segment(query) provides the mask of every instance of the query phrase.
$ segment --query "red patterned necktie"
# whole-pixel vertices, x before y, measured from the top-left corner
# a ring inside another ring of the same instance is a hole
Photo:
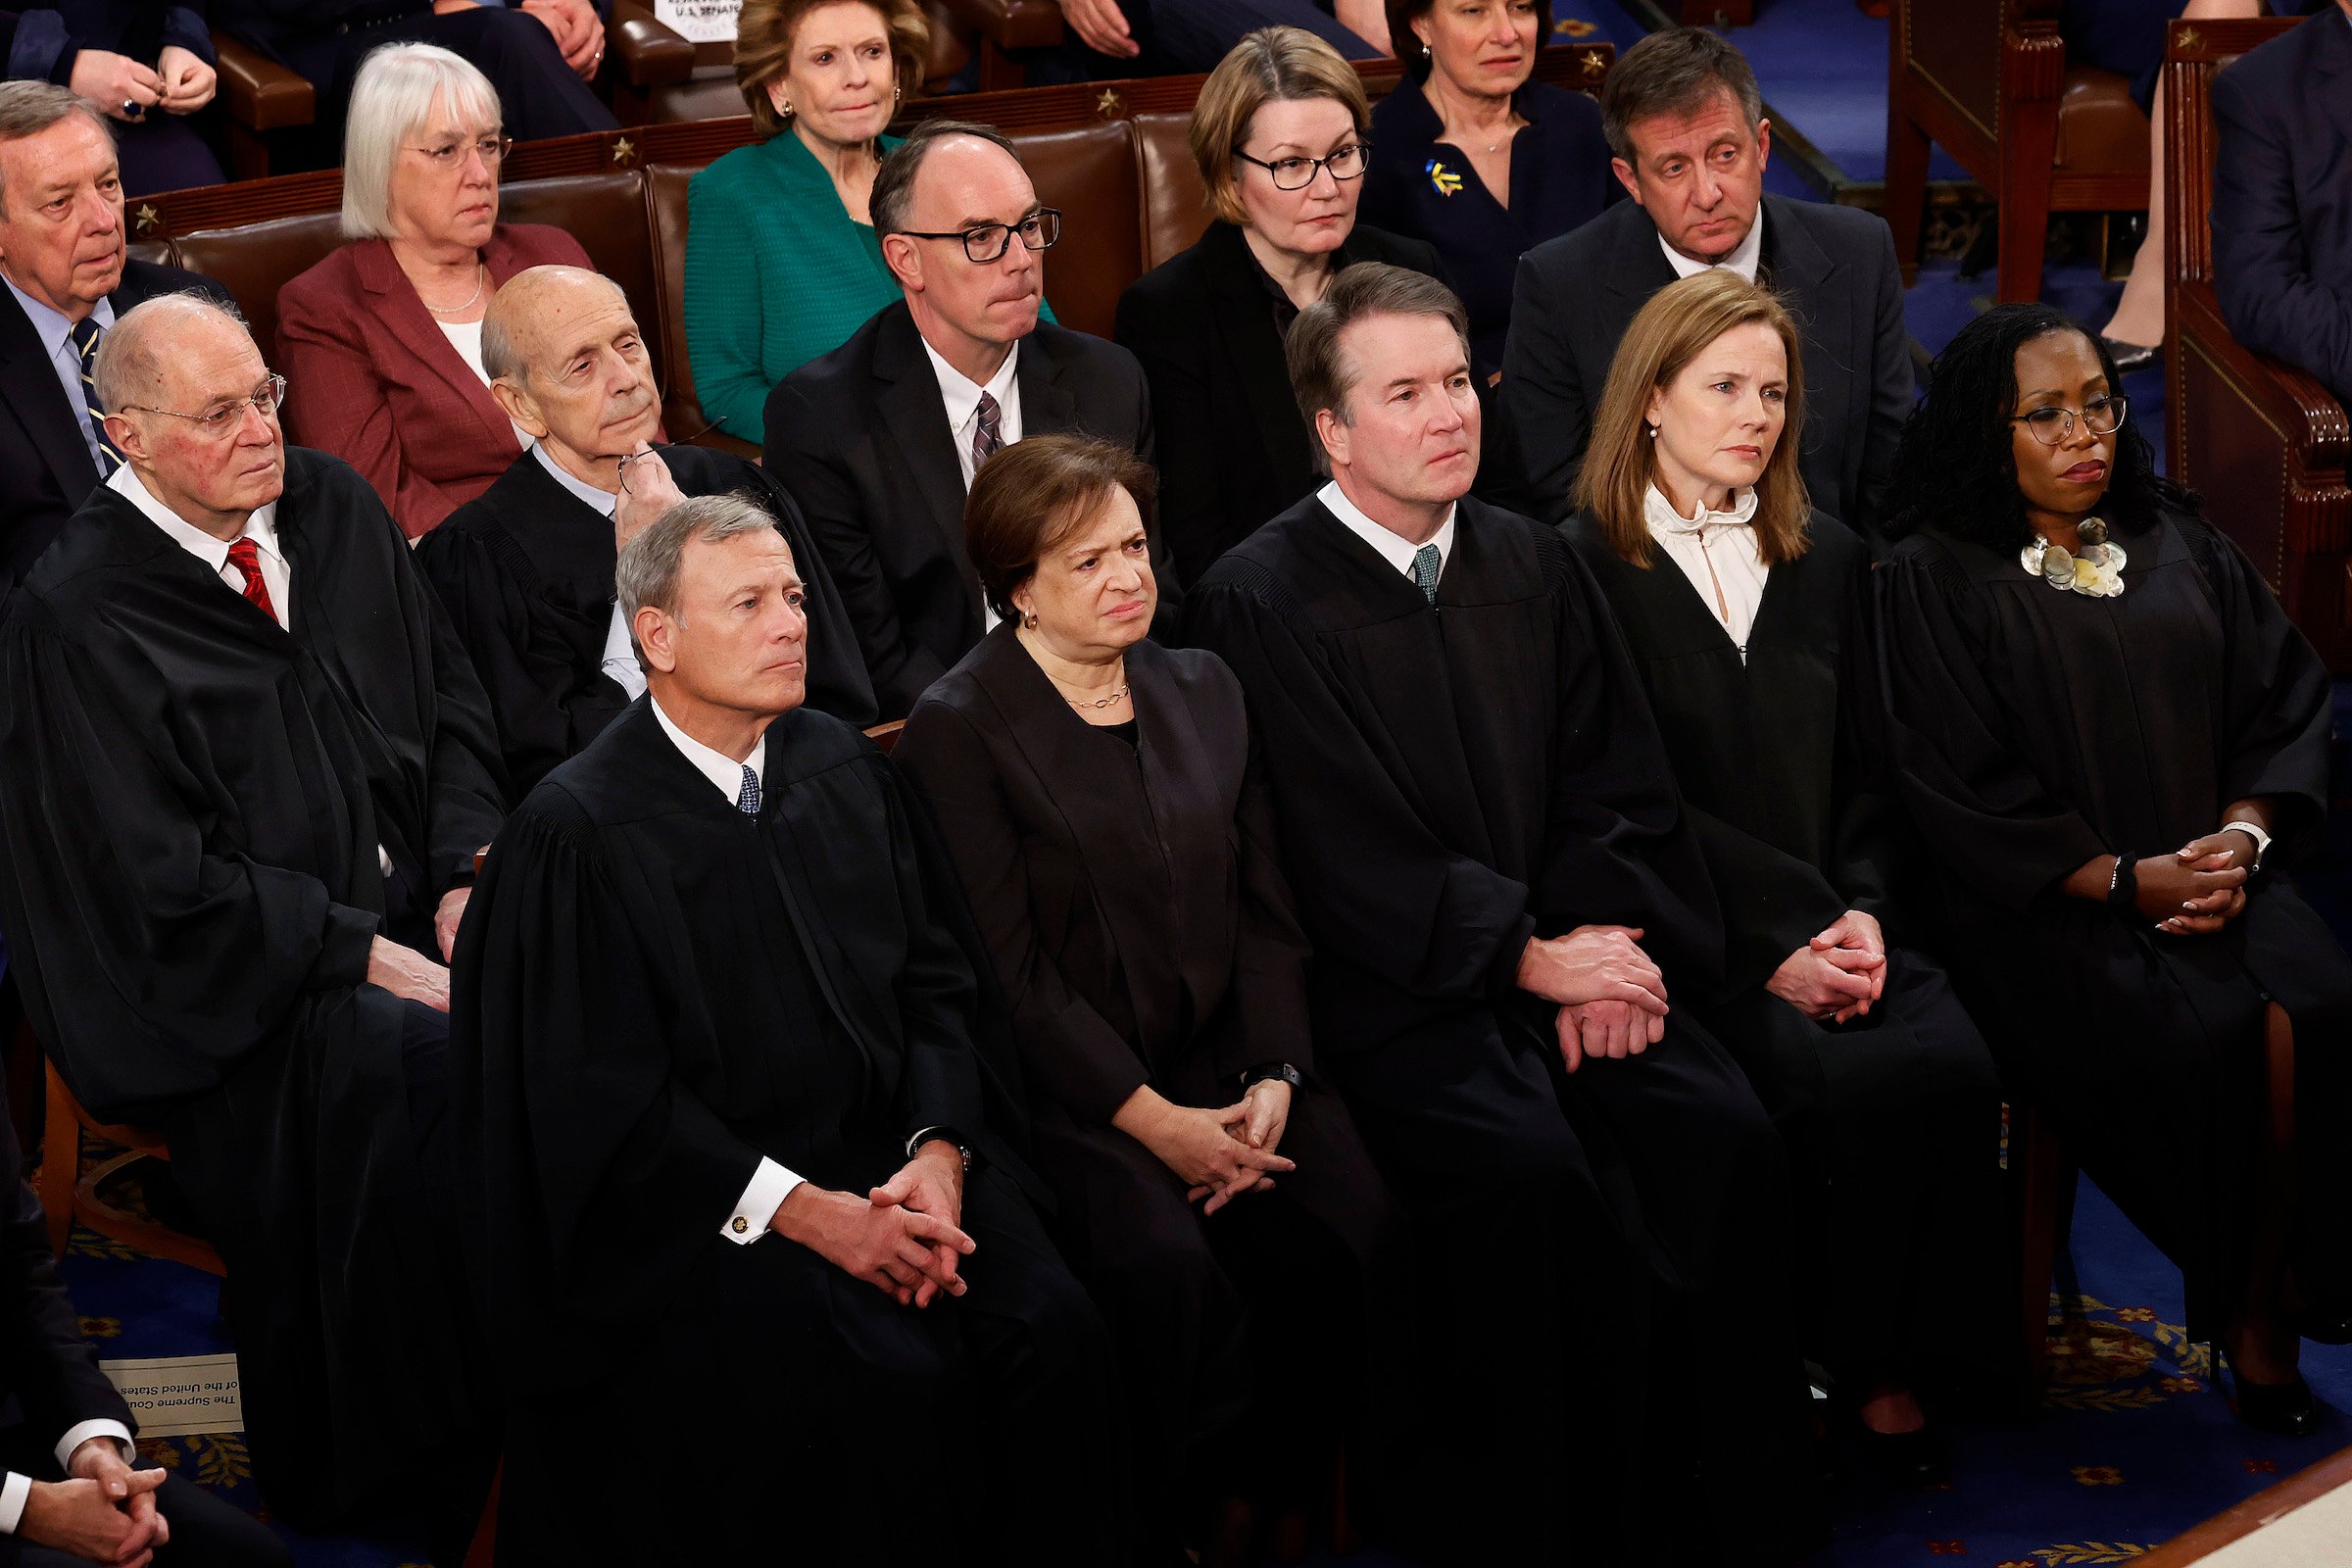
[[[268,586],[260,568],[257,543],[249,537],[241,537],[228,545],[228,561],[238,569],[244,580],[243,594],[246,598],[273,620],[277,618]]]

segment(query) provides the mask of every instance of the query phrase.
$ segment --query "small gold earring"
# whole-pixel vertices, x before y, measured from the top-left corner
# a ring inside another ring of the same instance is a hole
[[[893,94],[894,107],[903,101],[903,90],[899,87],[894,85]]]
[[[781,117],[788,120],[794,117],[795,111],[788,98],[781,103],[779,110]]]
[[[1038,624],[1038,616],[1033,612],[1023,612],[1020,617],[1020,622],[1023,629],[1035,630]]]

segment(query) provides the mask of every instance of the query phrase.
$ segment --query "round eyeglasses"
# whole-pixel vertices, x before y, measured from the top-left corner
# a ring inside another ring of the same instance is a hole
[[[1335,181],[1347,181],[1361,177],[1368,166],[1369,141],[1359,140],[1335,150],[1323,158],[1287,157],[1271,161],[1261,160],[1236,149],[1232,157],[1266,171],[1278,190],[1297,191],[1312,184],[1319,171],[1328,170]]]
[[[1058,240],[1063,213],[1056,209],[1040,208],[1015,224],[986,223],[956,231],[926,231],[897,230],[908,237],[941,240],[960,240],[967,259],[976,264],[992,264],[1004,257],[1016,231],[1027,251],[1034,253],[1051,247]]]
[[[2127,414],[2128,398],[2121,396],[2110,396],[2091,400],[2080,412],[2055,406],[2040,408],[2024,415],[2011,416],[2011,422],[2024,422],[2037,441],[2047,446],[2058,447],[2073,436],[2077,416],[2081,417],[2085,428],[2093,435],[2110,435],[2123,423]]]
[[[126,406],[118,412],[125,414],[135,412],[160,415],[192,423],[199,435],[208,439],[223,439],[241,428],[245,412],[249,406],[267,420],[274,416],[285,400],[288,384],[284,375],[272,374],[247,396],[222,400],[201,413],[192,415],[144,406]]]

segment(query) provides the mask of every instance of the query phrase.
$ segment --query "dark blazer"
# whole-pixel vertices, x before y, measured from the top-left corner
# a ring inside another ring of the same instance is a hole
[[[850,612],[885,719],[906,714],[925,689],[981,639],[984,628],[979,583],[965,548],[963,482],[935,371],[904,300],[881,310],[840,348],[793,371],[768,395],[762,463],[796,497]],[[1106,341],[1043,320],[1016,348],[1023,435],[1080,431],[1133,447],[1149,463],[1153,457],[1150,395],[1134,356]],[[1174,626],[1179,601],[1173,579],[1163,573],[1157,628]]]
[[[1138,357],[1150,381],[1160,466],[1159,526],[1181,580],[1189,586],[1228,548],[1318,487],[1311,435],[1294,398],[1267,278],[1249,250],[1242,227],[1218,220],[1191,247],[1131,284],[1119,300],[1114,336]],[[1436,251],[1422,241],[1396,237],[1359,222],[1335,256],[1338,267],[1371,260],[1444,276]]]
[[[2346,402],[2352,402],[2352,22],[2331,4],[2295,28],[2239,58],[2215,76],[2212,92],[2217,140],[2211,212],[2216,290],[2226,320],[2241,344],[2310,371]]]
[[[1871,541],[1902,424],[1913,407],[1913,381],[1900,277],[1890,232],[1882,219],[1854,209],[1767,195],[1762,198],[1763,245],[1759,278],[1780,292],[1795,314],[1803,345],[1805,418],[1801,471],[1813,503]],[[1559,522],[1574,509],[1573,494],[1596,406],[1619,343],[1635,315],[1654,292],[1677,279],[1648,214],[1629,200],[1572,233],[1538,246],[1520,261],[1500,393],[1535,514]]]
[[[56,1471],[54,1446],[70,1428],[88,1420],[111,1419],[135,1432],[132,1412],[98,1365],[97,1351],[82,1338],[79,1318],[59,1275],[44,1214],[30,1186],[19,1176],[24,1165],[12,1120],[0,1102],[0,1175],[14,1190],[0,1208],[0,1396],[13,1396],[18,1418],[0,1429],[0,1467],[45,1478]]]
[[[28,318],[6,289],[0,289],[0,563],[11,580],[21,578],[100,481],[78,416],[70,404]],[[178,269],[127,259],[122,281],[108,299],[117,318],[155,295],[195,288],[232,305],[230,294],[212,279]]]
[[[417,538],[503,474],[521,450],[512,422],[435,322],[382,239],[345,244],[280,288],[277,365],[292,386],[284,414],[288,441],[331,453],[354,466],[378,493],[407,537]],[[501,223],[482,250],[492,292],[520,270],[543,264],[594,267],[571,235],[552,226]]]
[[[1005,623],[981,642],[916,705],[892,757],[931,802],[1012,1006],[1026,1082],[1083,1122],[1104,1122],[1145,1083],[1180,1104],[1223,1104],[1238,1097],[1237,1075],[1259,1062],[1310,1067],[1305,989],[1306,949],[1273,847],[1270,799],[1254,771],[1242,689],[1215,655],[1139,642],[1125,657],[1139,731],[1135,746],[1078,717]]]
[[[1528,122],[1511,142],[1509,207],[1499,204],[1459,150],[1442,141],[1443,125],[1423,89],[1403,82],[1376,105],[1371,118],[1373,150],[1359,211],[1364,220],[1396,234],[1425,240],[1436,249],[1469,315],[1475,365],[1482,378],[1499,369],[1511,309],[1513,276],[1520,256],[1535,245],[1576,229],[1622,196],[1595,100],[1582,93],[1532,79],[1514,96],[1513,107]]]

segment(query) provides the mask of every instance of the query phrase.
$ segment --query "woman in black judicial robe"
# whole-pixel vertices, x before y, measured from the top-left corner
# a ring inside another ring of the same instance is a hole
[[[1157,597],[1146,541],[1154,476],[1123,447],[1049,434],[1011,446],[981,469],[966,507],[968,549],[1002,622],[916,705],[892,756],[932,804],[1010,1001],[1031,1098],[1037,1164],[1056,1192],[1064,1245],[1119,1340],[1151,1525],[1168,1545],[1194,1538],[1187,1507],[1226,1494],[1260,1502],[1305,1502],[1358,1408],[1387,1392],[1378,1352],[1391,1341],[1397,1261],[1393,1207],[1342,1103],[1314,1074],[1305,1001],[1306,948],[1271,845],[1270,804],[1250,768],[1249,729],[1238,682],[1212,654],[1161,649],[1146,636]],[[1348,1459],[1367,1512],[1378,1511],[1379,1446],[1356,1428]]]
[[[2352,1085],[2346,1081],[2352,964],[2283,873],[2315,839],[2327,807],[2329,681],[2318,658],[2253,567],[2185,492],[2156,477],[2147,444],[2128,421],[2108,352],[2060,313],[2037,305],[2000,307],[1965,327],[1935,365],[1932,395],[1904,432],[1889,514],[1900,542],[1875,572],[1891,746],[1903,796],[1937,859],[1950,961],[2013,1090],[2043,1108],[2092,1177],[2184,1273],[2192,1334],[2217,1339],[2233,1360],[2240,1419],[2297,1435],[2316,1423],[2309,1391],[2296,1373],[2297,1330],[2334,1340],[2352,1303]]]
[[[1870,555],[1858,536],[1807,505],[1796,464],[1803,404],[1798,337],[1786,310],[1765,290],[1717,269],[1661,289],[1632,321],[1596,413],[1580,512],[1562,526],[1604,589],[1639,667],[1726,918],[1723,988],[1698,1008],[1741,1064],[1788,1141],[1800,1200],[1798,1277],[1809,1298],[1811,1339],[1878,1460],[1921,1485],[1942,1480],[1946,1465],[1911,1394],[1924,1361],[1979,1326],[1957,1309],[1977,1298],[1995,1190],[1998,1089],[1986,1047],[1936,965],[1890,941],[1889,862],[1894,828],[1876,764],[1866,610]]]

